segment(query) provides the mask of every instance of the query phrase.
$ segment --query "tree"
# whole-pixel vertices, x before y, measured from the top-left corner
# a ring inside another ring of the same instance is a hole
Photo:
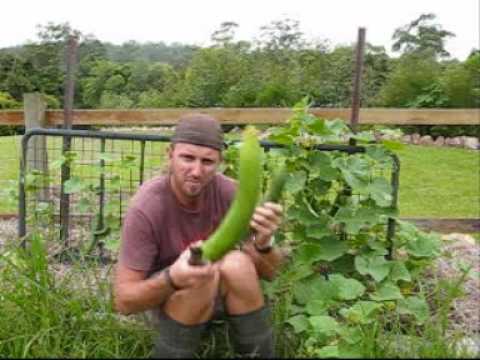
[[[260,47],[265,49],[274,51],[279,50],[299,50],[307,46],[307,44],[304,38],[304,34],[300,29],[298,20],[288,18],[276,20],[260,28],[261,31],[259,43]]]
[[[219,29],[215,31],[211,36],[212,41],[216,47],[225,47],[232,43],[235,36],[235,30],[239,25],[234,22],[222,22]]]
[[[463,63],[454,63],[447,67],[443,72],[439,81],[442,89],[448,98],[448,104],[450,107],[465,108],[470,108],[479,107],[480,91],[480,52],[472,53],[472,55]]]
[[[402,27],[396,29],[392,37],[395,41],[392,47],[392,51],[403,51],[404,53],[429,52],[435,56],[446,57],[450,56],[449,52],[445,50],[445,42],[448,37],[454,37],[455,34],[446,30],[443,30],[439,24],[430,24],[429,22],[434,20],[437,16],[432,13],[422,14],[416,19],[410,23]]]
[[[440,107],[445,105],[446,100],[443,93],[439,90],[438,83],[441,70],[440,64],[433,57],[426,57],[418,53],[413,53],[402,56],[393,68],[380,92],[379,97],[380,103],[387,107]],[[428,98],[424,96],[428,94]]]

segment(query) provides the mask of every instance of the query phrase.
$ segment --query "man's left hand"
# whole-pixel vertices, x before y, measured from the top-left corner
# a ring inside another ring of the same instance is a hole
[[[251,228],[255,231],[255,243],[260,247],[264,247],[270,245],[270,239],[272,235],[276,232],[280,225],[282,219],[283,211],[282,206],[276,203],[271,202],[267,202],[263,204],[258,206],[257,206],[252,217],[250,224]]]

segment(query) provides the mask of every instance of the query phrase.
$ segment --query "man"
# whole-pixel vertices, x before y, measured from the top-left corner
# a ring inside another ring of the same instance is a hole
[[[273,235],[279,226],[283,210],[279,204],[267,202],[255,208],[250,224],[252,234],[239,249],[231,251],[218,261],[199,266],[189,265],[190,246],[199,244],[213,233],[227,211],[234,197],[236,182],[216,171],[221,162],[224,143],[220,125],[214,118],[204,115],[195,115],[182,118],[177,125],[168,152],[168,172],[143,184],[131,202],[123,223],[122,242],[114,287],[114,306],[120,313],[129,314],[149,310],[156,320],[159,332],[155,345],[153,357],[192,357],[197,349],[201,336],[210,320],[224,310],[231,332],[237,354],[274,357],[274,347],[272,329],[269,323],[269,309],[264,300],[259,278],[272,279],[282,260],[281,251],[272,245]]]

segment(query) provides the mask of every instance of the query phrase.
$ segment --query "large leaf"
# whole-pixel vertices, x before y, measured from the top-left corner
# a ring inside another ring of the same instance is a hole
[[[385,256],[371,255],[359,255],[355,257],[355,267],[358,272],[363,275],[369,275],[373,277],[378,283],[387,277],[389,273],[391,268],[391,264],[385,260]]]
[[[315,353],[315,355],[319,358],[336,358],[340,357],[340,354],[337,345],[328,345],[318,349]]]
[[[440,240],[439,236],[435,234],[431,233],[425,233],[418,230],[416,238],[409,239],[406,245],[406,249],[408,253],[416,257],[434,257],[439,254]]]
[[[399,261],[393,261],[390,275],[390,279],[394,282],[401,280],[409,282],[411,281],[411,276],[408,270],[403,262]]]
[[[350,278],[346,278],[340,274],[331,274],[330,277],[330,281],[337,289],[337,298],[341,300],[352,300],[359,297],[365,293],[365,287],[360,282],[355,279]]]
[[[313,298],[308,301],[306,305],[306,310],[309,315],[326,315],[327,313],[328,308],[325,302],[319,299],[317,299]]]
[[[372,322],[375,320],[373,315],[377,310],[381,309],[383,305],[379,303],[371,301],[359,301],[351,307],[347,309],[341,309],[340,312],[341,315],[348,320],[353,323],[367,324]]]
[[[72,176],[71,178],[64,182],[64,192],[67,194],[71,194],[80,192],[85,189],[87,185],[85,183],[80,177],[76,176]]]
[[[300,304],[306,304],[312,299],[316,299],[323,302],[328,306],[336,301],[337,296],[338,292],[338,288],[331,281],[327,281],[322,277],[317,276],[309,280],[305,280],[294,284],[293,289],[294,296],[296,301]]]
[[[324,222],[325,222],[324,218],[321,218],[315,214],[306,206],[294,206],[296,207],[291,207],[288,211],[287,215],[289,219],[296,220],[302,224],[307,226],[310,225],[320,226]]]
[[[375,301],[382,301],[395,300],[402,299],[403,297],[399,288],[395,285],[391,283],[384,283],[375,293],[371,294],[370,293],[370,298]]]
[[[312,316],[308,319],[314,331],[324,335],[329,336],[334,335],[339,327],[339,325],[336,320],[332,317],[323,315],[317,316]]]
[[[305,117],[304,121],[308,128],[313,134],[318,135],[324,136],[332,134],[331,130],[326,126],[326,123],[324,119],[318,118],[312,115],[308,116],[305,116]]]
[[[336,179],[338,175],[338,170],[332,166],[332,161],[329,155],[325,153],[317,151],[312,153],[309,157],[310,163],[310,171],[313,176],[321,179],[325,181],[331,181]]]
[[[301,314],[292,317],[287,320],[287,323],[294,327],[294,331],[297,335],[298,334],[308,330],[310,324],[306,315]]]
[[[303,190],[305,187],[305,183],[307,176],[305,171],[301,170],[299,170],[292,174],[292,176],[289,176],[287,180],[285,185],[285,189],[289,192],[293,194]]]
[[[334,236],[325,237],[317,242],[313,243],[305,243],[300,246],[298,252],[298,260],[306,262],[325,261],[332,261],[340,257],[345,254],[348,250],[348,246],[346,242],[341,240]]]
[[[392,201],[392,187],[386,179],[382,177],[376,177],[368,184],[367,191],[371,197],[379,206],[383,207],[390,206]]]
[[[350,234],[355,235],[359,232],[362,227],[368,225],[368,224],[373,225],[379,222],[380,220],[379,214],[377,213],[375,208],[364,207],[356,209],[349,207],[341,207],[337,212],[335,216],[335,222],[344,223],[346,232]]]
[[[410,314],[414,316],[420,323],[424,323],[428,318],[430,316],[429,309],[428,305],[425,299],[420,297],[413,296],[408,298],[399,300],[397,304],[397,309],[400,314]]]

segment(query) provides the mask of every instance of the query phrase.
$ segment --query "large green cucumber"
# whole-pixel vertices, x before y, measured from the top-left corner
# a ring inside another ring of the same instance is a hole
[[[285,165],[284,165],[273,173],[272,179],[270,184],[269,189],[264,199],[264,202],[278,202],[285,184],[288,178],[288,173],[287,169]]]
[[[219,259],[247,235],[251,217],[255,209],[261,191],[262,169],[262,149],[259,143],[257,131],[252,127],[247,127],[243,133],[243,140],[239,152],[238,188],[232,203],[223,220],[215,232],[201,245],[202,258],[211,261],[215,261]]]

